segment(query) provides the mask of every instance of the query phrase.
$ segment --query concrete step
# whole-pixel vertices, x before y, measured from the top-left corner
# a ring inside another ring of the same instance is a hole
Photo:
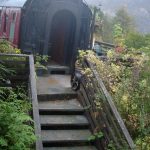
[[[59,99],[60,100],[64,99],[65,100],[73,99],[77,97],[77,93],[73,91],[68,88],[68,91],[66,88],[67,92],[60,92],[56,93],[58,92],[54,93],[54,92],[50,94],[42,94],[38,95],[38,101],[42,101],[55,100]]]
[[[93,146],[76,146],[74,147],[47,147],[46,149],[46,147],[42,150],[98,150]]]
[[[82,115],[40,115],[41,128],[44,129],[87,129],[89,126],[88,120]]]
[[[65,145],[65,143],[69,144],[67,143],[71,144],[75,142],[76,143],[80,143],[80,145],[83,141],[83,143],[87,143],[89,142],[88,139],[91,135],[91,132],[90,131],[86,129],[87,130],[42,130],[42,138],[43,144],[52,144],[57,143],[58,145],[64,143]]]
[[[42,115],[83,115],[85,110],[83,109],[62,109],[64,108],[60,109],[49,109],[41,108],[43,109],[39,109],[39,114]]]
[[[47,67],[47,68],[50,74],[69,74],[70,72],[70,68],[68,66],[54,65],[50,65],[48,66]]]
[[[57,109],[63,109],[67,110],[70,109],[68,110],[75,109],[81,109],[83,108],[77,99],[73,99],[69,100],[55,100],[43,101],[39,101],[39,109],[52,109],[50,110]]]
[[[39,109],[40,115],[82,115],[84,113],[84,109],[83,108],[80,104],[77,99],[73,99],[69,100],[55,100],[43,101],[39,101]]]
[[[52,95],[56,95],[59,94],[57,95],[63,94],[61,95],[65,94],[65,95],[69,94],[67,95],[71,94],[75,94],[75,93],[69,86],[69,88],[55,87],[50,87],[46,89],[45,94],[49,93],[47,94]],[[44,96],[44,92],[43,90],[43,94]],[[40,94],[39,93],[39,95],[40,95]]]

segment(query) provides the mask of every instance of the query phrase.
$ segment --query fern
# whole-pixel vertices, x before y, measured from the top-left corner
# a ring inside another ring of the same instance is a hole
[[[28,98],[23,86],[19,87],[13,88],[0,87],[0,150],[31,150],[31,146],[35,143],[36,138],[34,134],[34,130],[32,126],[33,122],[32,118],[28,115],[28,113],[31,109],[31,105]],[[8,70],[4,65],[0,64],[0,84],[1,82],[5,82],[8,80],[8,76],[15,72],[11,71],[13,70]]]

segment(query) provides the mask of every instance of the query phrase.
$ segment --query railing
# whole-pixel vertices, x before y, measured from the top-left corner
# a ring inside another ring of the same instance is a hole
[[[87,115],[90,122],[92,131],[96,133],[102,132],[103,136],[102,138],[96,140],[97,147],[101,150],[109,148],[110,146],[116,149],[117,150],[124,150],[135,149],[135,146],[129,133],[113,101],[102,80],[96,70],[94,65],[85,58],[81,66],[80,67],[82,66],[82,70],[86,70],[87,68],[91,70],[90,74],[87,75],[85,72],[80,79],[80,90],[78,90],[79,96],[82,104],[86,110],[86,115]]]
[[[10,77],[9,78],[11,82],[7,84],[7,83],[4,85],[2,86],[8,86],[12,87],[23,84],[28,91],[28,94],[32,104],[32,115],[34,122],[35,136],[36,134],[37,138],[35,145],[35,149],[38,150],[43,150],[41,138],[41,133],[39,117],[38,104],[36,86],[36,79],[34,67],[34,60],[32,55],[28,55],[18,54],[20,55],[14,54],[0,54],[0,63],[2,63],[9,68],[14,71],[15,71],[15,74]]]
[[[34,66],[34,60],[33,55],[30,55],[29,57],[29,61],[30,75],[29,79],[30,83],[29,81],[30,86],[28,87],[30,87],[31,95],[32,105],[33,111],[33,115],[34,123],[35,133],[38,138],[36,142],[36,150],[43,150],[42,142],[41,137],[41,130],[39,116],[38,102],[37,97],[36,82],[36,78]]]
[[[95,43],[97,43],[103,47],[110,48],[115,48],[115,45],[110,43],[102,42],[95,41],[97,42]]]

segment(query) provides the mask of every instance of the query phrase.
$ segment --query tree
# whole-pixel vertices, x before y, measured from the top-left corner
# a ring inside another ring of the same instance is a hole
[[[120,47],[125,48],[125,40],[123,32],[123,30],[120,24],[115,24],[113,30],[113,34],[115,46],[116,45]]]
[[[123,33],[125,36],[129,33],[135,31],[135,29],[134,18],[132,17],[131,16],[128,12],[126,8],[125,7],[121,7],[116,13],[116,16],[114,18],[114,24],[120,24],[123,30]]]
[[[141,48],[146,47],[150,48],[150,34],[144,35],[137,32],[132,32],[131,34],[130,32],[126,38],[125,43],[127,47],[131,47],[136,49],[140,49]]]
[[[150,34],[146,34],[145,37],[145,42],[148,47],[150,47]]]
[[[132,32],[131,34],[130,32],[126,38],[126,41],[125,42],[127,47],[131,47],[137,49],[139,49],[146,46],[147,45],[146,42],[145,38],[147,38],[145,36],[137,32]]]
[[[104,14],[103,13],[100,8],[99,8],[95,6],[90,8],[92,9],[91,10],[93,14],[92,25],[91,31],[92,33],[91,42],[93,42],[93,39],[97,41],[101,41],[102,37],[101,39],[102,33],[102,19]]]
[[[109,16],[103,13],[103,12],[100,8],[96,8],[95,24],[94,32],[94,36],[96,40],[100,40],[111,43],[113,42],[113,33],[112,35],[113,27],[112,18]],[[93,8],[92,11],[94,10]]]
[[[112,18],[110,16],[106,15],[105,14],[103,18],[102,33],[102,37],[103,41],[110,43],[113,43],[113,25]]]

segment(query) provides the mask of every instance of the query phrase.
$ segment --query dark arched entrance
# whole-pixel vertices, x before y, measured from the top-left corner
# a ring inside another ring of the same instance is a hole
[[[76,24],[76,20],[74,16],[71,12],[64,10],[62,11],[60,11],[55,14],[52,21],[52,25],[50,39],[50,44],[49,55],[51,56],[51,60],[60,65],[65,65],[70,66],[73,56],[74,43],[75,37]]]

